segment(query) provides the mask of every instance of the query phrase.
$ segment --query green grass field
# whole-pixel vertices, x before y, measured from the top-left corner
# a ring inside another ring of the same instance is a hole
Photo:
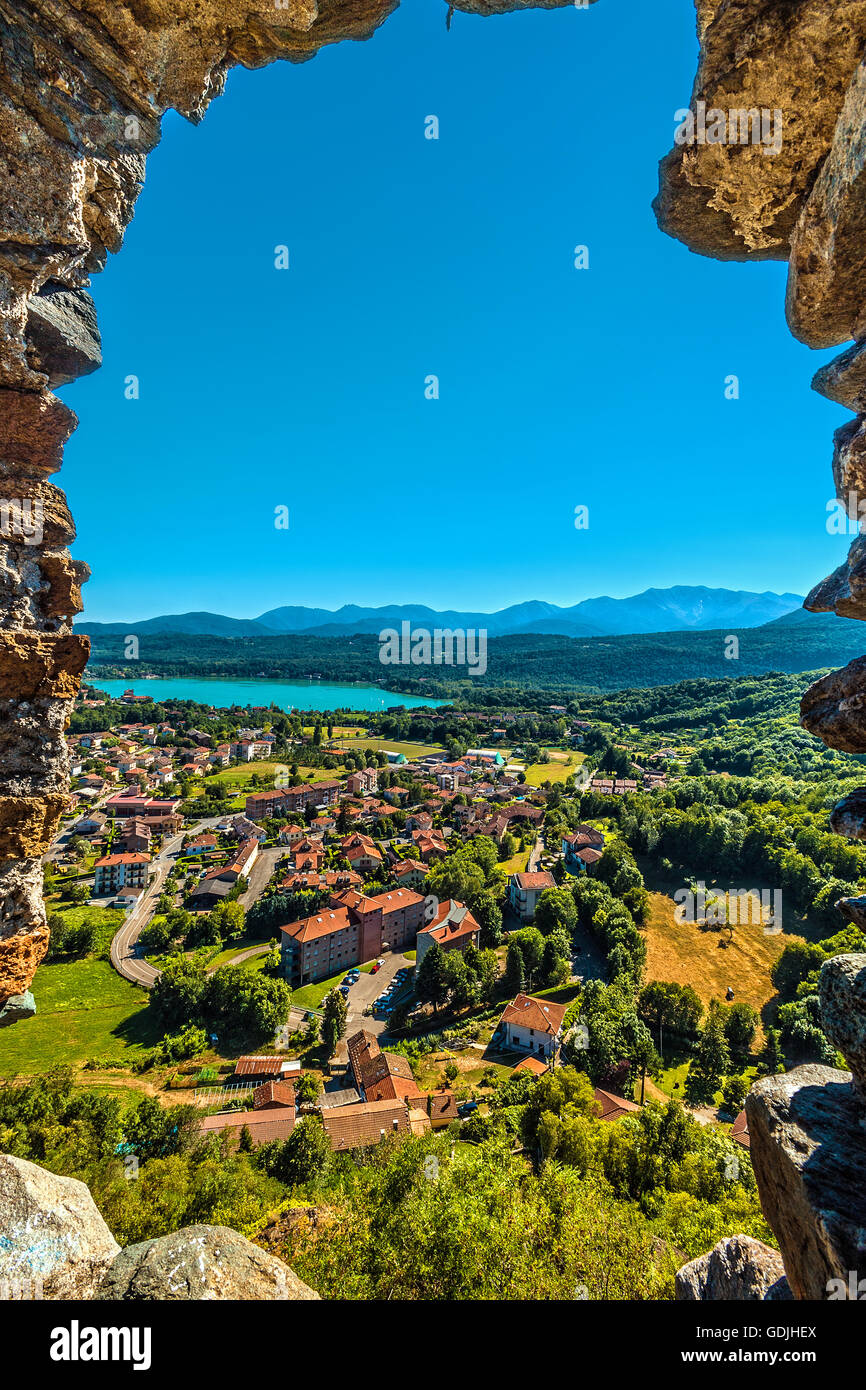
[[[36,977],[34,991],[37,1007],[35,1017],[0,1032],[0,1074],[7,1078],[15,1074],[37,1074],[59,1063],[74,1067],[93,1057],[130,1063],[159,1039],[147,1011],[147,994],[124,980],[105,961],[88,959],[82,961],[42,965]]]
[[[78,927],[85,923],[92,923],[96,929],[94,940],[94,952],[101,956],[107,956],[112,938],[122,924],[124,916],[122,912],[110,909],[85,905],[73,906],[49,902],[47,908],[49,915],[59,911],[68,927]]]
[[[529,848],[520,851],[507,860],[503,861],[497,865],[498,869],[507,877],[515,873],[523,873],[526,869],[531,851]]]
[[[190,789],[190,795],[200,797],[205,795],[208,788],[218,783],[230,791],[249,793],[273,788],[275,775],[278,769],[285,769],[288,764],[272,762],[251,762],[244,765],[226,768],[193,782]],[[334,778],[336,771],[318,767],[314,768],[298,765],[298,783],[313,783]],[[257,774],[263,784],[256,787],[249,787],[252,777]]]
[[[359,738],[345,738],[340,740],[340,746],[348,750],[370,748],[376,750],[387,750],[404,754],[408,760],[433,753],[445,753],[441,745],[435,745],[384,739],[364,736]]]
[[[546,763],[538,763],[529,765],[526,769],[526,780],[529,785],[537,787],[548,781],[555,783],[564,781],[575,773],[580,765],[585,759],[585,754],[574,751],[564,754],[557,750],[551,750],[551,760]]]

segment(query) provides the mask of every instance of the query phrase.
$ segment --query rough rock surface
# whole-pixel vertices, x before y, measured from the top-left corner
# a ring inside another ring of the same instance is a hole
[[[158,1239],[131,1246],[121,1252],[106,1273],[97,1297],[104,1300],[262,1300],[303,1301],[316,1300],[320,1297],[299,1279],[286,1264],[228,1228],[195,1225]]]
[[[815,391],[859,414],[866,412],[866,342],[858,342],[820,369],[813,378],[812,387]]]
[[[770,1290],[786,1278],[780,1254],[765,1244],[746,1235],[736,1235],[719,1242],[711,1252],[692,1261],[677,1271],[675,1279],[677,1301],[763,1301]],[[774,1298],[784,1297],[784,1293],[777,1287]]]
[[[804,600],[804,608],[813,612],[834,612],[838,615],[863,620],[866,616],[866,536],[858,535],[851,546],[845,563],[815,587]]]
[[[861,840],[866,839],[866,788],[859,788],[842,799],[831,812],[829,820],[831,830],[845,838]]]
[[[659,193],[654,206],[661,229],[700,253],[724,259],[788,259],[791,235],[816,176],[829,153],[846,93],[866,48],[866,4],[861,0],[801,0],[793,5],[783,0],[697,0],[698,35],[702,46],[690,107],[694,113],[700,100],[710,109],[782,111],[782,147],[778,154],[765,154],[757,143],[707,143],[676,146],[661,163]]]
[[[834,448],[832,470],[836,497],[845,504],[848,516],[855,521],[860,519],[859,502],[866,499],[866,418],[859,416],[841,427],[834,433]]]
[[[31,368],[48,376],[48,385],[52,390],[96,370],[102,363],[101,345],[94,302],[85,289],[70,289],[51,281],[30,301],[26,333]]]
[[[87,1187],[82,1182],[53,1174],[25,1160],[0,1154],[0,1285],[7,1284],[14,1295],[15,1288],[28,1281],[39,1281],[42,1297],[54,1299],[92,1299],[100,1280],[120,1249],[98,1211]]]
[[[796,1299],[825,1299],[830,1279],[848,1280],[849,1270],[866,1271],[866,1225],[863,1218],[863,1174],[866,1163],[866,1132],[863,1101],[847,1072],[811,1065],[758,1081],[745,1100],[753,1161],[763,1211],[779,1243],[788,1281]]]
[[[36,1012],[36,1006],[33,994],[29,991],[23,994],[11,996],[0,1009],[0,1028],[7,1026],[24,1018],[33,1016]]]
[[[866,752],[866,657],[856,658],[845,667],[819,679],[806,690],[801,700],[800,713],[800,724],[811,733],[822,739],[828,746],[851,753]]]
[[[866,64],[861,63],[854,74],[835,128],[833,143],[799,218],[791,240],[787,304],[788,321],[794,335],[814,348],[827,347],[866,336],[866,259],[863,248],[866,231]]]
[[[819,981],[819,995],[823,1028],[832,1044],[842,1053],[852,1073],[854,1086],[866,1103],[866,954],[848,954],[828,960],[822,968]]]
[[[861,896],[838,899],[834,905],[846,918],[857,926],[866,931],[866,896]]]

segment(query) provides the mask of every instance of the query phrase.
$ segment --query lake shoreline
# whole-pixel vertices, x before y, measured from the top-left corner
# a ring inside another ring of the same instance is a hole
[[[304,712],[347,711],[375,712],[391,708],[438,708],[448,701],[389,690],[379,685],[361,682],[333,682],[322,680],[281,680],[277,678],[230,678],[218,676],[157,676],[143,673],[134,678],[102,678],[85,671],[83,681],[113,698],[120,698],[130,689],[138,697],[160,703],[170,700],[188,700],[217,709],[246,708],[268,708],[275,704],[279,709]]]

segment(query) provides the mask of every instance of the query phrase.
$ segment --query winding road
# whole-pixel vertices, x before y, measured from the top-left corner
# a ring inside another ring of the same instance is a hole
[[[222,818],[216,817],[200,821],[189,830],[167,839],[153,863],[155,878],[140,900],[125,919],[112,940],[110,950],[110,963],[124,979],[150,990],[161,972],[137,954],[139,934],[152,918],[157,900],[170,870],[178,855],[183,836],[187,834],[193,836],[215,827]]]

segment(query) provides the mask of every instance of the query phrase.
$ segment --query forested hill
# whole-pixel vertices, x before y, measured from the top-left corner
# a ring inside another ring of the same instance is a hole
[[[223,637],[141,633],[138,661],[124,660],[125,634],[94,635],[88,678],[132,678],[143,674],[308,679],[378,683],[389,689],[446,698],[525,687],[561,695],[575,689],[604,691],[661,685],[701,677],[731,678],[773,671],[789,673],[843,665],[866,650],[866,627],[852,620],[798,611],[760,627],[728,631],[664,633],[594,638],[524,635],[489,639],[486,674],[470,677],[461,668],[381,665],[377,637],[367,634],[350,637]]]

